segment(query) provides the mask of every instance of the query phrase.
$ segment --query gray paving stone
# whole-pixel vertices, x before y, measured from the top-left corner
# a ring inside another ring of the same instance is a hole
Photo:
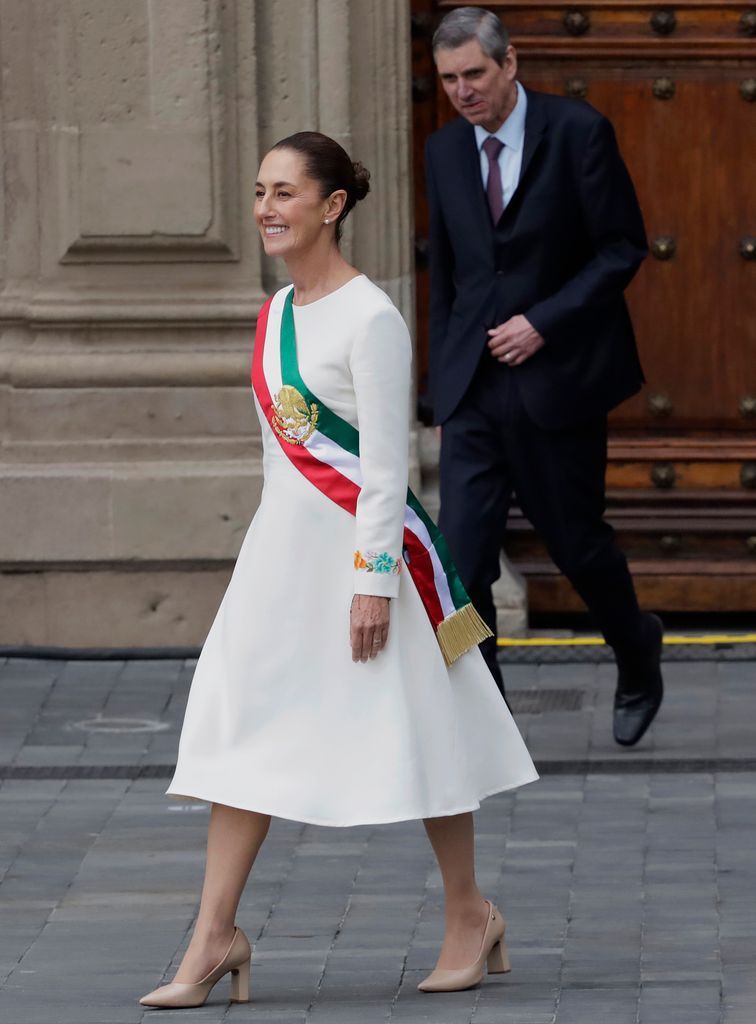
[[[644,985],[641,993],[639,1015],[639,1024],[701,1024],[719,1024],[721,1017],[721,986],[719,982],[703,981],[697,983],[693,982],[650,984]]]
[[[371,1022],[454,1024],[752,1024],[756,1017],[756,913],[751,895],[756,887],[756,776],[736,773],[667,775],[654,770],[655,760],[668,757],[751,756],[756,748],[756,672],[753,665],[675,663],[668,666],[669,695],[658,725],[631,756],[647,758],[648,772],[622,775],[624,757],[609,737],[614,673],[610,665],[506,666],[511,687],[580,688],[586,692],[583,712],[518,716],[537,759],[607,759],[617,771],[544,777],[538,785],[487,800],[476,815],[478,880],[506,914],[513,971],[467,992],[432,997],[416,991],[417,982],[434,966],[443,932],[442,883],[422,827],[417,821],[379,828],[325,829],[276,820],[240,904],[239,921],[255,944],[251,1006],[229,1006],[225,978],[204,1008],[171,1013],[171,1021],[255,1021],[261,1024],[367,1024]],[[0,1020],[9,1024],[99,1024],[149,1020],[137,997],[174,974],[190,936],[202,878],[208,805],[165,799],[166,779],[19,780],[0,781]],[[58,663],[8,660],[0,664],[0,702],[9,711],[0,722],[0,764],[36,765],[172,764],[194,665],[180,662]],[[170,728],[156,733],[86,734],[74,723],[96,715],[161,719]]]

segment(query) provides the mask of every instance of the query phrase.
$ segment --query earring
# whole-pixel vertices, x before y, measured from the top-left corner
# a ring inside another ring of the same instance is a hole
[[[326,225],[330,224],[330,219],[326,218],[324,222]]]

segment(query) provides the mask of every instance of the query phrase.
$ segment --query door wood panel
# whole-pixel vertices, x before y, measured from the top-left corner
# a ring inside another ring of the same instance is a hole
[[[739,245],[756,221],[756,190],[747,188],[746,147],[741,144],[754,129],[754,107],[741,99],[737,71],[722,76],[716,67],[696,77],[667,65],[664,77],[644,68],[610,76],[600,68],[580,68],[587,100],[610,118],[640,197],[650,243],[670,237],[676,246],[672,259],[647,258],[627,293],[648,383],[647,392],[624,405],[613,417],[613,425],[646,427],[650,395],[665,395],[672,405],[661,426],[668,431],[725,428],[747,432],[753,427],[738,412],[741,398],[756,391],[756,291],[753,270],[739,253]],[[527,63],[522,78],[529,86],[549,92],[565,92],[565,78],[557,72],[528,71]],[[654,98],[653,87],[659,77],[670,78],[676,90],[668,101]]]

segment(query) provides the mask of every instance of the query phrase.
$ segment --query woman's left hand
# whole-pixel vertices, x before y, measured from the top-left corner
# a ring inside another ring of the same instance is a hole
[[[356,594],[353,599],[350,614],[350,639],[353,662],[365,662],[376,657],[385,646],[388,637],[389,623],[389,597]]]

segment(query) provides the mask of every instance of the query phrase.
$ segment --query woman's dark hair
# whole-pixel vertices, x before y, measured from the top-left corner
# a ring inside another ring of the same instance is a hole
[[[370,190],[370,172],[358,161],[353,161],[340,144],[331,138],[319,132],[299,132],[279,141],[272,149],[289,149],[301,154],[304,158],[306,173],[320,184],[323,198],[327,197],[337,190],[344,190],[347,195],[346,204],[336,224],[336,242],[341,240],[343,222],[358,201],[363,200]]]

